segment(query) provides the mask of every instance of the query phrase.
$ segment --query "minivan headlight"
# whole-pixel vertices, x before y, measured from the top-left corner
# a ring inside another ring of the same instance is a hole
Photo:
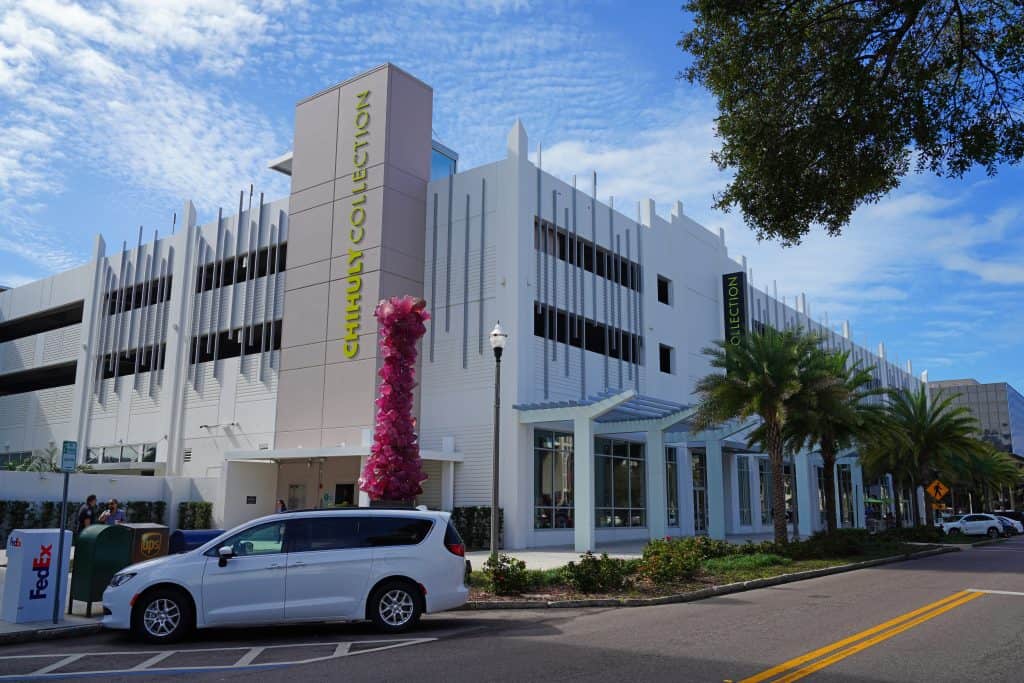
[[[111,580],[109,585],[112,587],[117,587],[127,582],[137,575],[133,572],[126,572],[124,573],[119,573],[114,575]]]

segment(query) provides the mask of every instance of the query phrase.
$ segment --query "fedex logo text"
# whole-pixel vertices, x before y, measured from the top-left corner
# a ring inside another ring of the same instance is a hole
[[[36,572],[37,578],[35,589],[29,592],[29,600],[45,599],[47,596],[46,590],[48,586],[49,569],[52,557],[52,544],[50,545],[41,545],[39,555],[33,559],[32,566],[32,570]]]

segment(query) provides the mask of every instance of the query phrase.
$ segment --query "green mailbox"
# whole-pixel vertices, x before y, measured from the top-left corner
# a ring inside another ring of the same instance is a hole
[[[92,603],[101,600],[103,592],[114,574],[132,563],[132,530],[122,525],[93,524],[81,532],[76,541],[72,578],[70,586],[69,613],[74,600],[87,602],[87,616],[91,616]]]

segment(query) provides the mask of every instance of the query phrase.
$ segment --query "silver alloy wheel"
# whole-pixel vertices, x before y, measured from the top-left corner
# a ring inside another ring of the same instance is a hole
[[[396,627],[406,624],[414,615],[415,605],[412,597],[405,589],[391,589],[380,598],[378,609],[381,619],[390,626]]]
[[[174,601],[164,598],[158,598],[147,605],[143,617],[143,626],[149,634],[156,637],[166,637],[177,629],[181,621],[181,611],[179,607]]]

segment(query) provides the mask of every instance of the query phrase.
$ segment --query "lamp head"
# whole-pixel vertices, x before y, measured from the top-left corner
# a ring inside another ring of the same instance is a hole
[[[499,320],[489,335],[491,348],[497,352],[504,348],[508,338],[508,334],[503,331]]]

